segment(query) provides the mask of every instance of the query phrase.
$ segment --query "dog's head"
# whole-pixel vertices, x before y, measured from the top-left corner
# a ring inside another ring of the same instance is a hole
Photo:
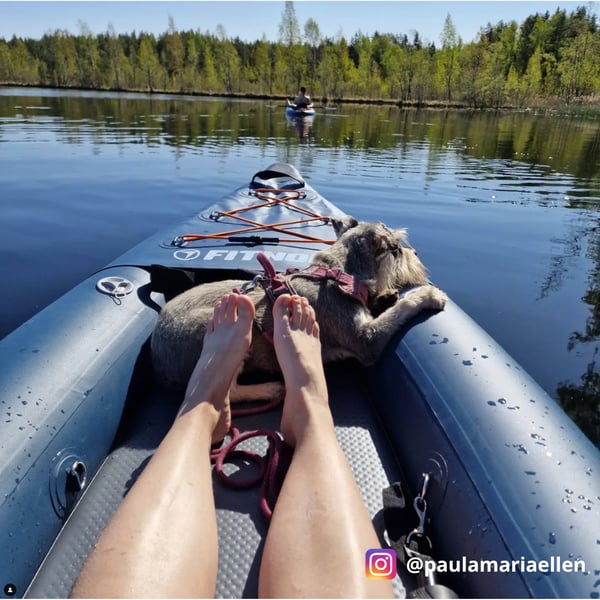
[[[408,241],[406,230],[402,229],[392,230],[379,221],[371,223],[358,221],[351,216],[340,220],[331,220],[338,238],[328,251],[317,253],[314,260],[341,267],[345,271],[363,280],[368,285],[370,298],[375,298],[383,294],[389,294],[390,290],[397,290],[416,285],[422,285],[428,282],[427,271]]]

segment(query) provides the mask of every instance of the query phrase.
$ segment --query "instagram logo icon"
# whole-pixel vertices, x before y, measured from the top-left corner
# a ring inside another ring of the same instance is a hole
[[[368,579],[395,579],[397,571],[397,558],[394,549],[380,549],[368,549],[365,556],[365,574]]]

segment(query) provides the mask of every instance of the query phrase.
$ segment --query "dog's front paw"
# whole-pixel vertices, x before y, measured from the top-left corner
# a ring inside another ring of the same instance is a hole
[[[423,305],[423,308],[433,310],[443,310],[448,300],[448,297],[445,292],[432,285],[427,285],[414,292],[420,299]]]
[[[399,295],[398,290],[391,290],[386,290],[369,299],[369,308],[373,316],[376,317],[392,306],[397,302]]]

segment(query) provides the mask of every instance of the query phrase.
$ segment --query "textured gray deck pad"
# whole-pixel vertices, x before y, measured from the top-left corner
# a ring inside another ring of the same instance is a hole
[[[112,452],[68,521],[27,593],[28,597],[66,597],[90,549],[122,499],[145,465],[171,423],[179,400],[155,390],[128,442]],[[363,498],[380,536],[383,530],[381,518],[381,489],[399,478],[399,471],[362,388],[360,372],[352,365],[342,365],[328,370],[330,398],[338,438],[347,456]],[[259,489],[241,490],[229,489],[216,480],[214,486],[219,535],[219,570],[217,579],[216,598],[256,597],[259,566],[267,525],[259,507]],[[243,431],[260,428],[279,428],[280,410],[271,413],[235,419],[235,424]],[[263,453],[266,448],[264,438],[246,442],[243,447]],[[404,590],[400,581],[395,581],[396,596],[404,596]],[[239,474],[243,477],[243,465]]]

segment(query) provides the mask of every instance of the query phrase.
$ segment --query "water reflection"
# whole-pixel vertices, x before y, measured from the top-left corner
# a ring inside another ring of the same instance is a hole
[[[286,115],[286,123],[295,129],[298,135],[298,139],[305,142],[308,138],[314,122],[315,116],[311,115],[302,117],[291,117]]]
[[[522,169],[533,169],[542,165],[549,170],[569,174],[589,182],[588,196],[600,196],[600,126],[596,121],[531,115],[527,112],[417,111],[388,106],[344,106],[335,111],[319,110],[319,145],[332,148],[343,147],[366,150],[393,149],[396,157],[414,151],[415,145],[425,143],[430,154],[454,152],[481,160],[505,161],[508,169],[522,163]],[[66,94],[14,96],[0,90],[1,140],[7,141],[10,126],[33,121],[63,128],[66,143],[78,143],[84,135],[108,136],[101,141],[134,140],[149,144],[158,142],[178,146],[202,146],[208,139],[222,137],[236,140],[248,137],[268,143],[269,139],[287,137],[286,129],[293,122],[300,139],[306,138],[316,119],[283,119],[284,112],[281,106],[263,102],[234,100],[208,100],[204,98],[82,92]],[[489,168],[488,177],[498,179],[498,174]],[[481,174],[487,172],[481,164]]]
[[[585,308],[584,321],[564,339],[564,352],[578,360],[579,377],[556,383],[555,395],[589,437],[600,446],[600,363],[597,356],[600,340],[600,126],[597,121],[540,116],[525,112],[415,111],[386,106],[341,106],[333,110],[321,108],[315,118],[286,121],[283,104],[265,102],[150,95],[0,89],[0,154],[7,149],[6,143],[16,141],[33,143],[50,138],[63,145],[74,147],[91,145],[95,153],[101,153],[106,145],[125,147],[136,144],[145,149],[171,148],[177,160],[186,155],[223,155],[251,148],[266,156],[274,144],[287,161],[303,160],[302,169],[329,171],[333,162],[346,165],[341,171],[376,189],[379,184],[386,189],[399,180],[408,192],[414,191],[411,201],[417,209],[424,193],[441,189],[447,194],[441,211],[452,211],[458,205],[481,208],[512,204],[568,211],[574,216],[554,243],[557,251],[546,257],[546,273],[537,282],[537,300],[559,295],[585,259],[587,274],[578,309]],[[432,222],[437,218],[433,207],[428,206]],[[459,217],[469,219],[468,210]]]

